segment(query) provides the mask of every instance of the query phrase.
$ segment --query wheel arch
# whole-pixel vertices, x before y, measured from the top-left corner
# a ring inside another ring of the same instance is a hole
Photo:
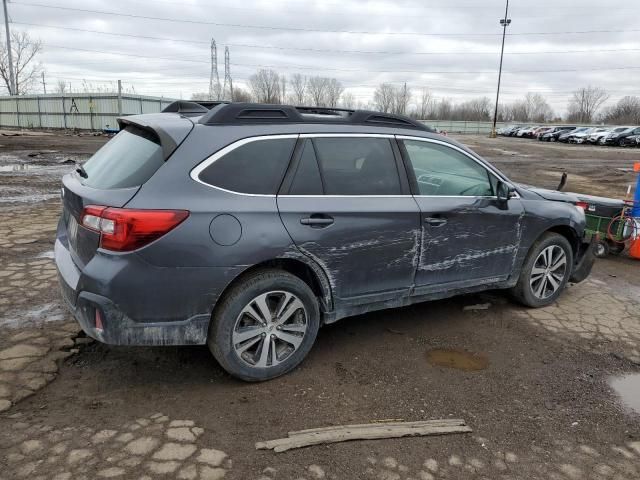
[[[325,313],[333,310],[333,301],[331,289],[328,279],[320,267],[307,260],[303,255],[302,258],[294,257],[296,258],[283,257],[267,260],[251,266],[245,269],[229,282],[218,298],[211,314],[212,319],[222,300],[227,293],[246,278],[261,270],[269,270],[278,269],[289,273],[297,277],[307,284],[319,301],[321,315]]]
[[[561,235],[565,237],[569,242],[572,248],[573,254],[575,258],[579,250],[580,242],[580,238],[578,233],[572,226],[568,225],[558,225],[550,228],[541,233],[536,240],[536,242],[546,233],[556,233]]]

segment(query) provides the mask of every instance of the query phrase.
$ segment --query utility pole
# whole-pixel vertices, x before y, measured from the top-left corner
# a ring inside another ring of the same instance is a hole
[[[225,45],[225,73],[223,89],[222,96],[222,100],[226,100],[233,101],[233,87],[231,74],[230,69],[230,56],[229,47]]]
[[[209,100],[219,100],[221,92],[220,91],[220,81],[218,72],[217,57],[217,48],[215,40],[212,37],[211,42],[211,63],[210,72],[209,95]]]
[[[42,75],[42,77],[43,91],[45,95],[47,94],[46,87],[45,74],[43,70]]]
[[[507,26],[509,26],[512,20],[508,18],[509,0],[506,0],[506,5],[504,18],[499,20],[501,25],[502,25],[503,29],[502,43],[500,59],[498,81],[495,107],[493,121],[493,125],[491,133],[491,138],[496,138],[496,129],[498,109],[501,80],[503,60],[504,49],[506,33]]]
[[[9,27],[9,20],[7,6],[7,0],[3,0],[3,4],[5,25],[6,38],[8,59],[9,71],[10,88],[9,95],[17,95],[14,72],[13,59],[11,44],[11,37]]]
[[[121,80],[117,80],[117,90],[118,90],[117,94],[117,98],[118,116],[122,116],[123,113],[122,108],[122,85]]]

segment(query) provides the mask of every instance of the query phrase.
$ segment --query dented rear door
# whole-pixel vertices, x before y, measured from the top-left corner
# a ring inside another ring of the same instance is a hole
[[[279,211],[284,225],[299,251],[313,260],[324,269],[336,297],[343,300],[368,302],[390,298],[406,293],[412,285],[418,256],[420,233],[420,218],[417,204],[399,178],[398,159],[394,154],[395,144],[387,137],[316,136],[300,139],[289,175],[277,199]]]

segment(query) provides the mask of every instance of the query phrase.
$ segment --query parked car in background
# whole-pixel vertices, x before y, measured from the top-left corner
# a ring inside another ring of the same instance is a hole
[[[537,126],[529,126],[531,127],[524,128],[519,130],[516,135],[517,137],[526,138],[531,138],[533,134],[534,131],[538,128],[540,128]]]
[[[510,136],[513,131],[521,127],[519,126],[521,125],[509,125],[501,128],[496,131],[497,134],[501,136]]]
[[[320,327],[354,315],[477,291],[504,288],[528,308],[554,304],[568,283],[587,278],[593,264],[593,243],[585,237],[586,218],[574,195],[513,184],[502,172],[468,148],[407,117],[370,111],[239,103],[216,105],[177,101],[158,114],[133,115],[118,119],[122,130],[76,171],[62,177],[62,209],[54,251],[63,298],[87,336],[112,345],[207,345],[224,370],[244,380],[261,382],[293,370],[310,352]]]
[[[569,135],[568,139],[568,143],[572,143],[579,144],[586,143],[586,142],[590,135],[598,131],[599,129],[594,127],[590,127],[585,130]]]
[[[561,134],[568,132],[575,129],[575,126],[556,126],[549,131],[537,138],[541,141],[555,142]]]
[[[590,127],[578,127],[573,130],[565,132],[558,136],[557,140],[560,142],[566,143],[569,141],[569,137],[576,134],[580,133],[588,129]]]
[[[532,139],[533,138],[538,138],[544,134],[552,130],[555,127],[540,127],[533,131]]]
[[[624,138],[623,141],[623,145],[621,146],[630,147],[639,147],[640,145],[640,134],[635,134],[637,135],[632,135]]]
[[[595,144],[601,144],[600,141],[604,142],[605,137],[612,132],[612,128],[599,128],[588,136],[586,140],[588,143]]]
[[[611,132],[605,139],[604,144],[607,145],[624,146],[624,139],[630,136],[636,135],[640,134],[640,127],[618,127]]]

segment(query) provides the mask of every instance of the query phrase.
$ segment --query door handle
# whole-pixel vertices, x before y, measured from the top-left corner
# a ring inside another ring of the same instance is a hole
[[[435,227],[440,226],[441,226],[447,223],[447,219],[443,217],[425,217],[424,219],[425,223]]]
[[[334,219],[331,216],[323,214],[313,214],[308,217],[300,219],[300,223],[303,225],[307,225],[313,228],[321,228],[326,227],[334,223]]]

